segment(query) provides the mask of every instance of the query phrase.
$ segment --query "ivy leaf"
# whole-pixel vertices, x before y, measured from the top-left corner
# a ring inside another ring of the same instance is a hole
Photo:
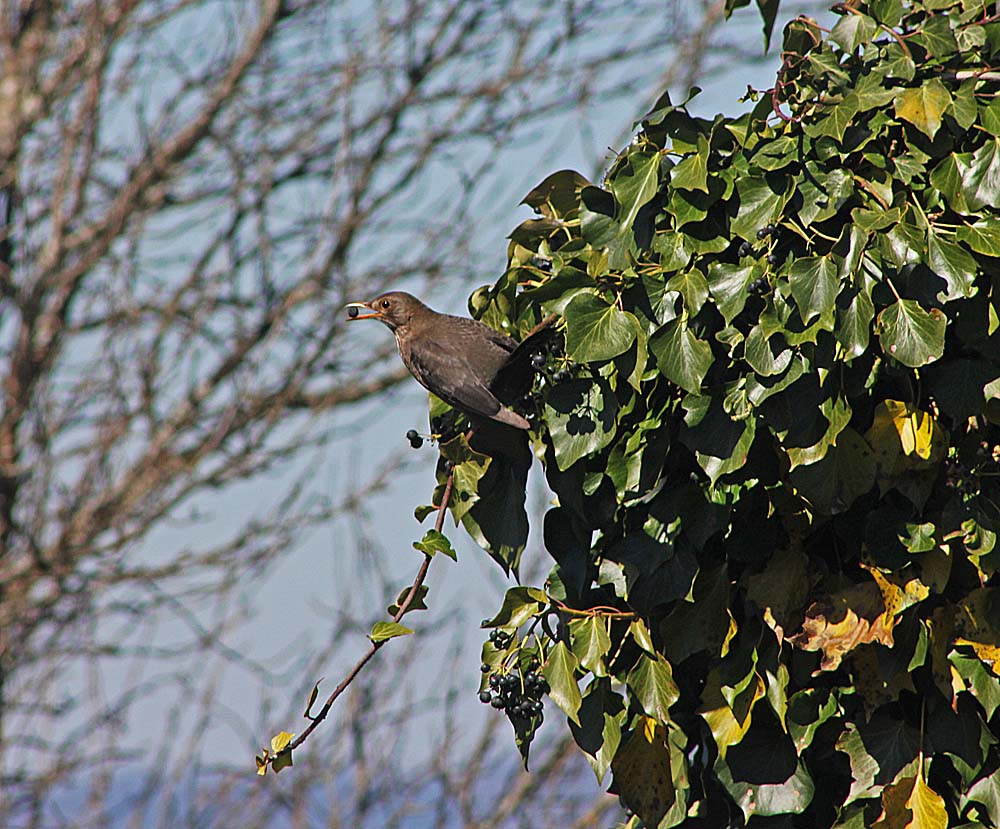
[[[575,671],[578,665],[577,657],[569,650],[563,642],[559,641],[551,649],[541,671],[550,687],[549,696],[556,704],[575,724],[580,725],[578,714],[582,702],[582,698],[575,677]]]
[[[509,627],[516,628],[535,616],[548,604],[548,598],[544,591],[534,588],[521,586],[508,589],[506,593],[500,610],[484,627]]]
[[[960,298],[967,298],[975,294],[975,278],[978,268],[976,261],[966,250],[956,243],[944,239],[930,227],[928,231],[928,266],[947,283],[947,289],[936,294],[939,302],[946,302]]]
[[[769,223],[776,220],[782,208],[787,200],[787,196],[782,193],[775,192],[768,179],[762,176],[745,176],[738,181],[737,188],[739,199],[739,207],[737,215],[731,222],[731,231],[733,235],[746,239],[754,238],[757,231]]]
[[[845,52],[852,53],[859,47],[871,41],[878,29],[877,23],[865,14],[858,13],[844,15],[830,32],[829,39],[840,46]]]
[[[832,258],[828,256],[797,259],[790,268],[789,281],[792,294],[804,323],[808,324],[814,316],[823,314],[832,309],[835,303],[840,284],[837,275],[837,268]]]
[[[558,384],[546,397],[545,408],[545,421],[548,426],[558,468],[564,471],[584,457],[595,453],[610,443],[615,434],[618,403],[615,395],[606,379],[599,377],[592,380],[578,378]]]
[[[614,778],[613,789],[619,792],[623,802],[642,820],[644,825],[655,827],[661,823],[676,799],[676,792],[671,771],[671,754],[666,744],[667,728],[648,717],[640,717],[637,726],[627,741],[620,747],[612,763]]]
[[[944,113],[953,100],[950,93],[937,77],[924,82],[918,87],[903,89],[895,97],[894,105],[896,116],[911,123],[932,140],[940,127]]]
[[[577,656],[582,667],[599,677],[607,675],[607,671],[602,660],[611,648],[611,640],[607,630],[607,623],[602,617],[595,615],[589,616],[571,621],[569,627],[573,653]]]
[[[669,722],[669,708],[679,699],[679,690],[673,679],[670,664],[661,656],[653,657],[643,654],[628,675],[627,683],[646,714],[660,722]]]
[[[747,287],[759,274],[754,265],[739,266],[722,263],[714,263],[709,267],[708,280],[709,289],[726,324],[729,325],[745,306],[747,297]]]
[[[686,319],[682,317],[671,321],[657,331],[650,340],[649,346],[656,359],[661,373],[677,385],[689,392],[696,393],[700,390],[702,382],[713,361],[711,346],[705,341],[698,338],[688,327]]]
[[[879,340],[883,351],[908,367],[916,368],[939,359],[943,353],[947,319],[940,309],[925,310],[916,300],[900,299],[879,313],[877,324]]]
[[[621,208],[618,218],[618,223],[623,231],[630,229],[641,207],[651,200],[657,191],[658,183],[658,174],[661,158],[659,152],[649,155],[637,152],[628,156],[626,166],[619,171],[611,184],[611,189]]]
[[[610,244],[620,233],[620,227],[615,218],[615,202],[612,194],[594,185],[582,188],[580,213],[581,225],[581,234],[585,240],[595,248],[603,248]]]
[[[871,332],[871,325],[875,312],[870,293],[866,287],[860,287],[854,294],[846,308],[842,310],[838,309],[838,322],[835,334],[844,350],[848,360],[861,355],[867,350]]]
[[[457,562],[457,554],[447,537],[439,531],[432,529],[427,531],[420,542],[413,542],[413,548],[432,557],[439,552],[447,556]]]
[[[395,622],[387,622],[381,621],[375,623],[372,628],[369,638],[372,642],[376,643],[411,634],[415,631]]]
[[[681,161],[670,172],[670,183],[672,187],[688,190],[698,190],[708,194],[707,179],[708,168],[707,163],[709,151],[708,139],[699,135],[697,152],[689,155]]]
[[[1000,219],[993,217],[985,217],[970,225],[964,225],[957,230],[956,237],[957,241],[964,243],[975,252],[992,257],[1000,257]]]
[[[964,154],[955,156],[962,183],[962,194],[970,210],[977,211],[986,206],[996,207],[1000,206],[1000,138],[989,139],[973,155]]]
[[[574,297],[563,311],[567,326],[566,337],[567,355],[576,362],[591,362],[611,359],[627,351],[636,338],[638,325],[633,317],[591,293],[581,293]]]

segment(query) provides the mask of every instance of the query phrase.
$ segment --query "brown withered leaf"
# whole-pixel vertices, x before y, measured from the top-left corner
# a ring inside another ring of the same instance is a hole
[[[881,591],[873,581],[854,585],[829,597],[813,603],[807,610],[801,631],[787,639],[795,646],[806,651],[821,651],[823,655],[820,667],[821,672],[836,670],[845,656],[860,645],[875,642],[889,646],[893,645],[893,618],[886,613]]]

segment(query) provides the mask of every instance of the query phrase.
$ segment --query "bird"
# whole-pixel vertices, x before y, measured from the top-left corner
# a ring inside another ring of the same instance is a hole
[[[454,408],[474,419],[489,419],[520,430],[531,429],[528,420],[508,407],[530,391],[534,375],[533,357],[544,351],[552,331],[545,327],[520,342],[476,320],[436,312],[412,295],[401,291],[389,291],[368,302],[352,302],[347,304],[349,320],[376,319],[386,325],[394,334],[401,359],[413,377],[424,387]]]

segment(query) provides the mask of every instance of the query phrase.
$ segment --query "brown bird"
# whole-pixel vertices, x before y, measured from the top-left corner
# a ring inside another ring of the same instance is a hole
[[[541,350],[550,331],[544,329],[520,343],[476,320],[435,312],[409,293],[392,290],[367,303],[355,302],[347,304],[350,320],[378,319],[394,332],[400,356],[413,377],[427,389],[457,410],[474,417],[488,418],[519,429],[530,429],[530,424],[525,418],[506,407],[529,391],[533,380],[532,357]]]

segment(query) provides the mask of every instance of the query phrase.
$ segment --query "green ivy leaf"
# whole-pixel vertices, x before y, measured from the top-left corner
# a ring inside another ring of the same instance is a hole
[[[877,324],[879,340],[883,351],[905,365],[916,368],[939,359],[943,353],[947,319],[940,309],[924,310],[918,302],[908,299],[899,299],[879,313]]]
[[[432,529],[427,531],[420,542],[413,542],[413,547],[429,556],[433,557],[438,552],[442,553],[457,562],[457,554],[451,545],[449,539],[442,533],[436,530]]]
[[[840,46],[845,52],[852,53],[859,47],[870,42],[878,30],[878,25],[873,19],[864,14],[859,13],[844,15],[830,32],[829,39]]]
[[[661,373],[676,384],[687,391],[697,393],[713,359],[710,344],[696,337],[689,329],[685,318],[676,318],[659,329],[650,340],[649,346],[656,359]]]
[[[638,324],[635,318],[591,293],[581,293],[574,297],[563,311],[567,326],[566,337],[567,355],[576,362],[592,362],[611,359],[627,351],[636,338]]]
[[[643,654],[628,675],[627,684],[647,715],[662,723],[670,722],[669,708],[679,699],[679,690],[673,679],[670,665],[661,655],[654,658]]]
[[[970,225],[963,225],[957,230],[956,239],[964,244],[977,253],[993,257],[1000,257],[1000,218],[992,217],[985,217]]]
[[[650,201],[656,193],[658,185],[658,175],[661,158],[659,153],[647,154],[635,152],[629,155],[625,166],[618,173],[611,184],[611,189],[621,209],[617,219],[622,231],[630,229],[640,208]]]
[[[395,622],[387,622],[381,621],[374,624],[369,637],[372,642],[376,643],[388,640],[394,638],[411,634],[415,631]]]
[[[707,163],[709,148],[707,139],[699,135],[698,144],[698,151],[681,160],[671,171],[670,178],[670,183],[672,187],[688,190],[697,190],[708,194],[707,179],[708,170]]]
[[[846,357],[850,359],[860,356],[867,350],[871,332],[871,325],[875,311],[869,290],[860,286],[851,298],[846,308],[838,310],[838,321],[835,333],[838,341],[844,349]]]
[[[506,593],[501,608],[495,616],[484,627],[502,627],[517,628],[540,613],[548,604],[548,598],[544,591],[534,588],[520,586],[508,589]]]
[[[947,290],[939,291],[936,298],[941,302],[946,302],[960,298],[967,298],[975,294],[975,278],[978,268],[975,259],[962,246],[943,238],[932,227],[928,227],[928,266],[947,283]]]
[[[605,619],[596,615],[572,620],[569,625],[573,653],[577,656],[580,666],[599,677],[607,675],[607,671],[604,665],[603,660],[611,648],[611,640],[607,630],[607,623]]]
[[[542,666],[541,671],[550,687],[549,696],[574,724],[580,725],[578,713],[581,706],[582,699],[575,675],[578,664],[577,657],[559,640],[550,650],[548,657]]]
[[[790,269],[789,280],[791,291],[803,321],[808,324],[814,316],[826,313],[833,308],[840,285],[837,275],[837,268],[832,258],[827,255],[796,260]]]

